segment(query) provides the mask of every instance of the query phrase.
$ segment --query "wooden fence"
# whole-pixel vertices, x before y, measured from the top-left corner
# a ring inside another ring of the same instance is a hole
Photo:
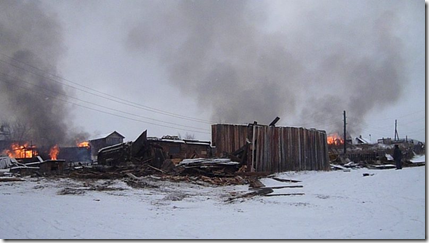
[[[329,170],[329,163],[326,131],[321,130],[289,127],[278,127],[252,124],[246,125],[216,124],[212,126],[212,145],[216,147],[216,156],[220,156],[230,154],[246,145],[246,142],[255,146],[248,146],[248,156],[246,162],[250,171],[252,163],[255,171],[260,172],[271,172],[269,173],[288,171],[313,170]]]

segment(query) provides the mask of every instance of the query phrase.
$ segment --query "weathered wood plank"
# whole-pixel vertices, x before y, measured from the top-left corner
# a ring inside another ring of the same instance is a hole
[[[270,196],[268,197],[275,196],[291,196],[306,195],[303,193],[288,193],[284,194],[267,194],[263,196]]]
[[[275,177],[269,177],[271,178],[278,181],[285,182],[297,183],[301,182],[301,181],[289,179],[283,179]]]
[[[271,127],[260,125],[255,126],[255,138],[254,151],[249,147],[246,163],[248,166],[248,171],[253,158],[256,171],[276,172],[306,170],[329,170],[329,164],[328,153],[326,141],[326,132],[312,129],[285,127]],[[253,132],[252,125],[240,125],[218,124],[212,126],[212,143],[216,148],[216,155],[219,156],[226,153],[232,153],[246,144],[246,140],[253,141]]]

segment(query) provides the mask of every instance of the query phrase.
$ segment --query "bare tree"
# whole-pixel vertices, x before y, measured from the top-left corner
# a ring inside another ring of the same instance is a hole
[[[20,141],[28,140],[32,139],[30,137],[32,128],[28,122],[16,121],[10,126],[10,135],[9,139],[11,140]]]
[[[195,135],[194,134],[190,134],[186,133],[184,139],[194,140],[195,139]]]

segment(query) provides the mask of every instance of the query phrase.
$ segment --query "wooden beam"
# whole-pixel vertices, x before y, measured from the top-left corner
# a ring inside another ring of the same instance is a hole
[[[303,193],[289,193],[285,194],[267,194],[263,196],[270,196],[268,197],[275,196],[293,196],[302,195],[306,195]]]
[[[275,180],[283,182],[286,182],[297,183],[302,181],[287,179],[283,179],[275,177],[269,177]]]

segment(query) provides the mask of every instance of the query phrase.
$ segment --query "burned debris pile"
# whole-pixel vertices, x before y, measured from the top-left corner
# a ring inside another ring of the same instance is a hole
[[[41,176],[50,177],[66,177],[81,180],[92,179],[96,180],[100,179],[113,180],[119,179],[134,187],[152,187],[144,178],[152,180],[167,180],[177,182],[181,181],[204,185],[238,185],[250,183],[248,178],[258,175],[246,175],[245,167],[239,162],[226,158],[212,158],[212,148],[209,142],[190,140],[181,140],[170,136],[162,139],[148,138],[145,130],[135,141],[117,144],[101,148],[97,154],[98,162],[89,164],[66,161],[64,159],[44,160],[39,156],[17,160],[6,156],[1,160],[7,170],[8,175],[29,176],[37,177]]]
[[[202,185],[215,185],[219,186],[248,184],[254,191],[245,197],[257,195],[272,195],[274,190],[285,188],[299,188],[300,185],[287,185],[267,188],[258,180],[278,172],[308,170],[338,170],[349,171],[355,168],[387,169],[395,168],[392,157],[393,143],[363,144],[347,144],[347,152],[343,153],[344,141],[338,136],[327,136],[324,130],[284,127],[275,127],[275,121],[269,126],[254,123],[246,125],[212,124],[212,142],[189,139],[180,139],[176,136],[165,136],[161,138],[148,137],[145,130],[134,142],[122,142],[123,136],[115,131],[104,138],[78,143],[76,147],[62,147],[54,146],[50,151],[48,160],[44,160],[45,153],[33,145],[17,146],[9,152],[21,156],[18,160],[10,156],[0,157],[0,176],[4,180],[14,180],[12,175],[25,176],[65,177],[81,180],[122,180],[132,187],[141,188],[157,187],[155,181],[187,182]],[[425,163],[410,160],[414,155],[425,150],[421,144],[403,143],[399,146],[403,152],[403,167],[425,165]],[[297,183],[296,181],[277,178],[271,179],[286,183]],[[108,143],[114,140],[117,143]]]
[[[395,163],[392,156],[393,154],[394,145],[397,144],[401,150],[403,155],[401,160],[403,167],[412,167],[425,165],[425,161],[414,161],[413,158],[418,155],[424,153],[425,149],[424,144],[410,140],[392,141],[389,139],[380,139],[377,143],[373,144],[367,143],[359,143],[353,144],[350,140],[347,144],[345,152],[343,148],[344,140],[341,140],[337,143],[328,143],[329,157],[331,165],[331,170],[337,170],[350,171],[350,169],[362,168],[377,169],[395,169]],[[355,138],[360,141],[362,139]]]
[[[142,182],[145,178],[149,178],[152,180],[166,180],[176,182],[188,182],[203,185],[217,185],[221,186],[228,185],[240,185],[249,183],[247,177],[254,177],[254,175],[240,175],[236,173],[238,170],[234,163],[230,162],[232,164],[219,164],[211,162],[203,165],[191,164],[188,163],[175,165],[171,162],[172,167],[163,170],[150,164],[151,161],[147,161],[138,165],[131,165],[105,166],[101,165],[85,166],[72,169],[67,176],[71,178],[78,179],[124,179],[131,187],[151,187],[149,183]]]
[[[151,187],[151,184],[144,180],[150,177],[150,180],[167,180],[177,182],[182,181],[199,184],[210,185],[231,185],[248,184],[249,178],[256,175],[247,175],[243,172],[245,167],[240,163],[227,158],[209,158],[211,155],[211,147],[209,143],[192,140],[181,140],[170,137],[166,139],[162,139],[147,138],[147,131],[145,131],[133,142],[122,143],[102,148],[98,153],[98,163],[90,165],[81,165],[69,166],[64,172],[62,176],[65,176],[76,179],[121,179],[125,180],[127,184],[133,187]]]

